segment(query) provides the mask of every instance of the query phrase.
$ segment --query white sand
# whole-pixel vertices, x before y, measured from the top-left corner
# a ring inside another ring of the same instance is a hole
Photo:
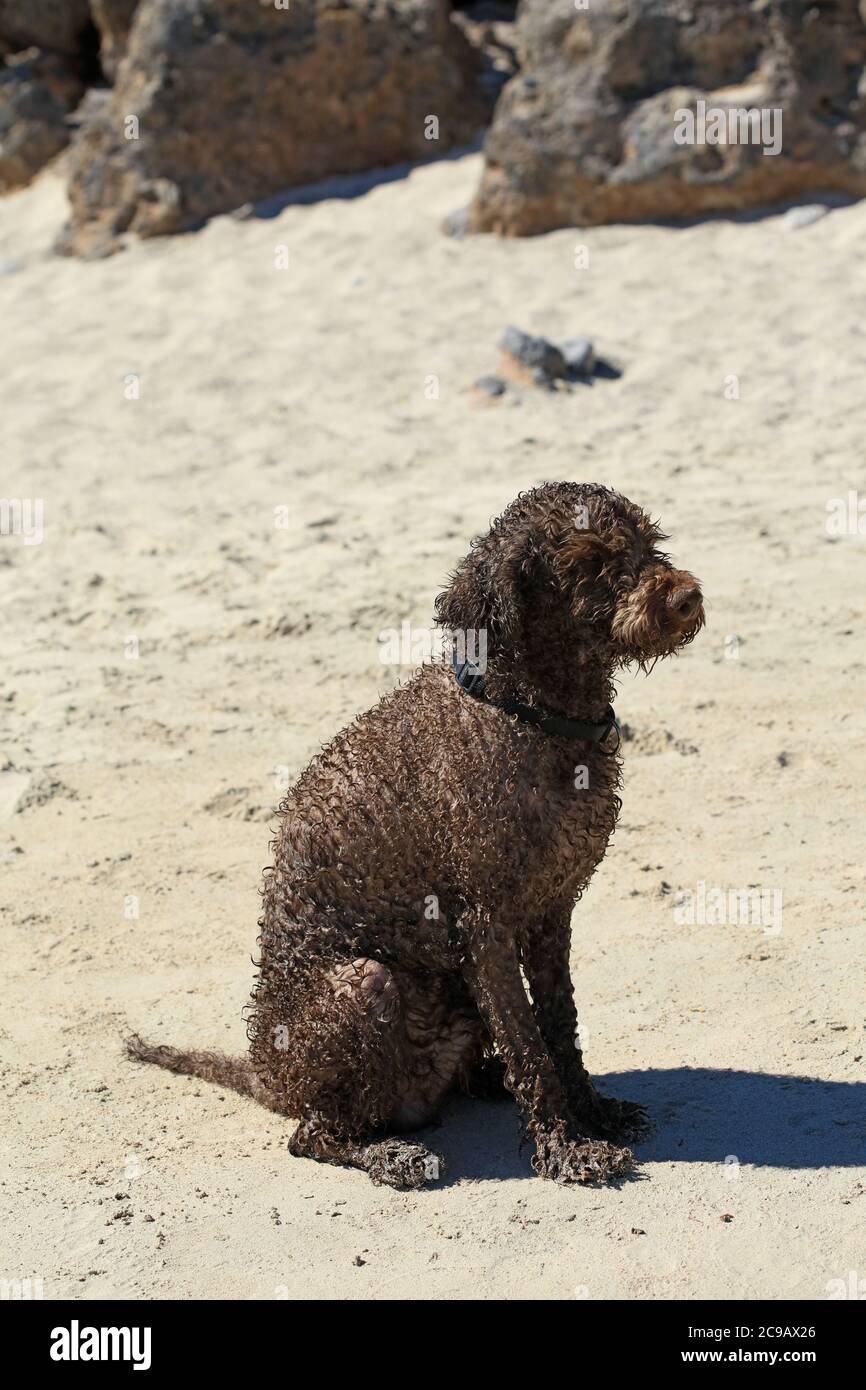
[[[48,254],[65,206],[56,174],[0,202],[4,497],[44,499],[44,543],[0,536],[3,595],[0,888],[4,922],[2,1085],[14,1119],[4,1125],[3,1278],[42,1277],[46,1297],[674,1297],[825,1298],[828,1279],[866,1277],[863,964],[864,590],[866,537],[827,538],[826,502],[863,483],[865,205],[842,210],[796,232],[779,218],[676,229],[618,227],[517,242],[443,239],[439,219],[470,196],[480,168],[472,157],[424,168],[355,200],[287,208],[275,221],[218,219],[197,235],[141,245],[105,263],[77,264]],[[295,775],[317,747],[396,678],[377,658],[380,629],[429,621],[433,596],[469,540],[520,488],[557,477],[608,482],[661,516],[673,555],[705,582],[709,628],[682,659],[622,685],[618,710],[630,726],[621,828],[576,918],[573,964],[590,1065],[609,1091],[649,1103],[658,1131],[641,1151],[643,1179],[614,1190],[566,1190],[532,1177],[509,1105],[456,1102],[434,1139],[450,1163],[446,1183],[413,1196],[374,1188],[363,1175],[289,1158],[290,1124],[237,1097],[124,1061],[118,1037],[129,1026],[168,1041],[240,1050],[277,766]],[[497,365],[496,341],[507,322],[556,337],[584,333],[625,369],[621,381],[479,409],[466,387]],[[674,894],[697,883],[783,892],[782,932],[749,925],[677,924]],[[126,374],[140,375],[140,400],[124,399]],[[590,269],[573,269],[575,245],[589,247]],[[725,399],[727,375],[739,376],[740,400]],[[424,397],[427,376],[439,376],[439,400]],[[273,266],[280,245],[289,246],[289,270]]]

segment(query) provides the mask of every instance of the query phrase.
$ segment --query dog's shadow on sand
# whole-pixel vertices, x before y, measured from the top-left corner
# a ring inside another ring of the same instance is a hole
[[[683,1067],[666,1070],[639,1070],[594,1077],[601,1093],[645,1105],[654,1128],[648,1140],[634,1147],[638,1168],[660,1162],[737,1163],[799,1170],[866,1165],[866,1082],[831,1082],[816,1078],[721,1069]],[[440,1129],[425,1132],[423,1140],[445,1156],[445,1185],[464,1180],[496,1180],[531,1177],[531,1144],[519,1149],[520,1123],[516,1107],[508,1101],[483,1101],[460,1097],[449,1103]]]

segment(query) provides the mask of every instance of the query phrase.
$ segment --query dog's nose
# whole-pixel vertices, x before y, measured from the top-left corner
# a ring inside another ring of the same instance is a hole
[[[701,590],[696,586],[676,588],[669,596],[667,601],[669,610],[678,621],[685,624],[691,622],[697,615],[700,609],[702,601]]]

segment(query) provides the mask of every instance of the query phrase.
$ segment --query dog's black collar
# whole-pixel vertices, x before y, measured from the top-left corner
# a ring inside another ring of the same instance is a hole
[[[612,706],[608,706],[605,719],[601,721],[582,720],[549,714],[513,699],[498,702],[491,700],[487,693],[483,675],[476,663],[469,660],[461,660],[454,650],[452,660],[455,677],[460,688],[475,698],[490,704],[496,704],[506,712],[550,735],[581,741],[598,743],[606,752],[615,753],[620,745],[622,731]]]

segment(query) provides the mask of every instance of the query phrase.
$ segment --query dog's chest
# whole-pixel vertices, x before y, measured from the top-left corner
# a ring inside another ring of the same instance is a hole
[[[578,754],[586,745],[579,745],[573,757],[560,755],[542,770],[545,775],[527,789],[521,800],[521,824],[535,852],[530,856],[534,869],[530,891],[554,898],[576,894],[586,883],[603,857],[615,826],[620,803],[616,793],[619,769],[616,758],[593,751],[581,761]]]

